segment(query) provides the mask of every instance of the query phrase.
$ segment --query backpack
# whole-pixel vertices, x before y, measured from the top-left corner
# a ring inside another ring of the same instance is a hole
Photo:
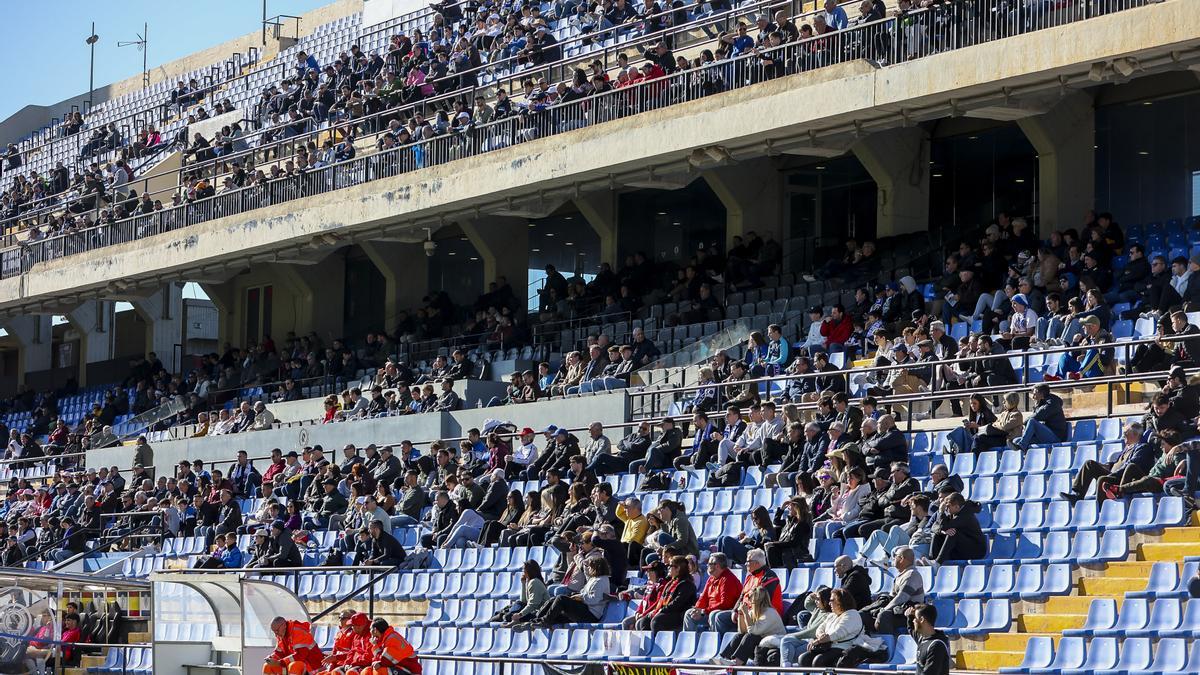
[[[669,489],[670,485],[670,478],[666,472],[647,473],[639,488],[639,491],[663,491]]]

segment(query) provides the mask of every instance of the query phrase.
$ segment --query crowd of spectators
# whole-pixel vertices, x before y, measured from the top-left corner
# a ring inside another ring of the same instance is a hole
[[[544,18],[537,5],[469,8],[447,4],[443,13],[433,14],[428,28],[394,34],[387,47],[368,54],[355,43],[326,65],[302,50],[295,55],[294,70],[277,85],[267,86],[242,121],[225,125],[210,138],[182,127],[173,139],[164,138],[152,124],[140,127],[133,138],[124,138],[114,122],[92,129],[78,156],[80,165],[103,153],[108,161],[74,168],[59,163],[50,176],[20,175],[0,197],[0,213],[6,219],[26,216],[33,241],[191,203],[227,191],[269,186],[356,157],[359,138],[376,134],[375,149],[388,150],[442,135],[462,135],[465,140],[476,126],[508,117],[533,117],[574,101],[684,71],[695,74],[662,90],[673,98],[716,93],[728,88],[826,64],[834,44],[817,40],[796,51],[788,44],[883,18],[886,10],[881,0],[866,0],[853,20],[832,0],[800,27],[783,11],[744,18],[733,29],[716,33],[714,46],[692,59],[674,56],[672,27],[732,8],[728,5],[645,2],[637,7],[620,0],[604,3],[555,3]],[[578,27],[586,44],[591,32],[608,31],[650,46],[617,55],[618,68],[610,73],[599,59],[573,69],[567,81],[554,83],[541,76],[521,77],[522,96],[511,98],[503,85],[490,96],[476,91],[482,69],[515,73],[559,60],[563,52],[546,21]],[[134,164],[163,148],[183,148],[185,163],[178,191],[172,196],[142,195],[125,187],[134,177]],[[212,88],[180,80],[165,102],[191,124],[237,110],[228,99],[217,100]],[[281,158],[281,142],[325,127],[332,131],[328,139],[288,145],[290,157]],[[78,111],[62,122],[61,136],[84,133],[88,122]],[[3,162],[9,172],[22,167],[22,153],[11,144]],[[605,104],[624,115],[632,100],[613,98]],[[418,152],[411,160],[415,168],[424,165]],[[563,126],[575,124],[568,115],[559,120]],[[531,125],[521,135],[537,134]]]

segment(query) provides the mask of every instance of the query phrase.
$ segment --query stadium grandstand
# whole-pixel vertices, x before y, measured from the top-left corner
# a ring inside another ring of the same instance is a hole
[[[245,36],[50,106],[32,105],[0,123],[0,565],[0,673],[326,675],[675,675],[679,673],[1200,673],[1200,340],[1200,19],[1196,0],[552,0],[541,2],[339,0],[308,13],[245,26]]]

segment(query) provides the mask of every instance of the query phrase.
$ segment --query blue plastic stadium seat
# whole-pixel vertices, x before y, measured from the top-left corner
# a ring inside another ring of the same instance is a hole
[[[1158,641],[1153,660],[1143,672],[1153,675],[1162,675],[1186,672],[1200,672],[1194,668],[1190,670],[1185,669],[1188,658],[1188,650],[1187,643],[1181,638],[1165,638]],[[1192,653],[1194,657],[1200,649],[1200,640],[1192,645]],[[1200,668],[1200,659],[1195,659],[1195,666]]]
[[[1095,598],[1091,602],[1084,624],[1081,628],[1064,630],[1063,635],[1068,636],[1093,637],[1097,635],[1097,631],[1106,631],[1114,629],[1117,621],[1117,608],[1115,598]]]
[[[1052,636],[1034,635],[1027,642],[1025,654],[1021,664],[1016,667],[1001,667],[999,672],[1009,674],[1042,673],[1050,672],[1051,666],[1056,656]]]
[[[1118,647],[1116,638],[1094,638],[1087,644],[1086,653],[1086,660],[1078,667],[1063,667],[1058,671],[1063,675],[1093,675],[1098,672],[1111,672],[1118,659]]]
[[[1173,562],[1155,562],[1151,569],[1146,590],[1128,593],[1126,603],[1131,598],[1143,599],[1148,598],[1153,598],[1159,595],[1168,596],[1174,594],[1180,582],[1177,565]]]

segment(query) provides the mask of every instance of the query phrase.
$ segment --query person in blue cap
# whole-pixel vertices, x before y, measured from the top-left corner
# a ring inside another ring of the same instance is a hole
[[[1038,322],[1038,315],[1032,308],[1028,297],[1022,293],[1018,293],[1010,297],[1012,312],[1006,326],[1001,325],[1001,341],[1006,350],[1018,349],[1020,350],[1027,349],[1032,339],[1036,334]]]

